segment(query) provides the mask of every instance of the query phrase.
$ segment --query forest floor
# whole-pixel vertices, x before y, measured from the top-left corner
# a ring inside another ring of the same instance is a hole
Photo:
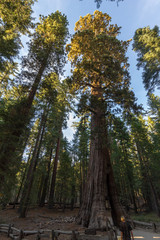
[[[64,212],[60,209],[49,209],[45,207],[43,208],[38,208],[30,209],[27,214],[27,218],[19,218],[18,209],[14,209],[13,210],[11,206],[6,209],[0,211],[0,224],[3,223],[10,224],[14,224],[14,227],[24,230],[59,230],[70,230],[68,231],[76,230],[80,232],[80,233],[84,233],[85,229],[81,226],[76,224],[75,222],[75,218],[78,212],[78,209],[74,209],[73,211],[66,209]],[[140,229],[136,229],[133,231],[135,239],[149,240],[154,239],[160,239],[160,234],[154,233],[148,230]],[[57,240],[70,240],[72,236],[66,235],[60,235]],[[0,240],[9,240],[9,238],[4,234],[0,233]],[[31,235],[33,236],[28,236],[24,238],[27,240],[34,240],[36,239],[36,235]],[[99,234],[104,235],[107,233],[103,232],[97,233]],[[42,240],[44,239],[45,240],[47,238],[41,238]],[[119,231],[117,235],[120,235]]]
[[[78,212],[78,209],[74,209],[72,212],[70,209],[65,209],[65,211],[62,211],[62,209],[48,209],[47,207],[30,209],[27,214],[27,218],[19,218],[18,209],[14,209],[13,210],[11,206],[6,209],[0,211],[0,224],[3,223],[10,224],[14,224],[14,228],[15,227],[21,230],[45,230],[70,230],[68,231],[76,230],[80,232],[84,232],[84,228],[79,225],[78,226],[75,222],[75,218]],[[5,234],[0,233],[0,240],[4,240],[8,239],[5,235]],[[66,240],[71,238],[65,234],[65,238],[64,237],[64,235],[60,235],[58,239],[66,239]],[[24,238],[26,239],[36,239],[36,235],[32,235],[34,236],[28,236]]]

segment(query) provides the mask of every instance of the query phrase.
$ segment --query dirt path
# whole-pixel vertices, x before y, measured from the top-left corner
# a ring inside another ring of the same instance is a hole
[[[160,240],[160,233],[156,234],[158,233],[153,233],[153,232],[141,229],[134,229],[133,231],[134,239],[137,240],[137,239],[144,240],[149,240],[156,239],[154,240],[158,239]],[[120,234],[118,231],[118,236],[120,236]]]
[[[154,239],[160,239],[160,232],[159,234],[147,231],[148,230],[137,229],[133,231],[134,235],[134,238],[137,239],[149,240]]]

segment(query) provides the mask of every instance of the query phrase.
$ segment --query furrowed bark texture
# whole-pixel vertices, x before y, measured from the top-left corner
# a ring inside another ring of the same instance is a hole
[[[120,217],[123,213],[122,209],[119,203],[116,189],[114,179],[108,148],[107,139],[107,129],[105,115],[105,109],[100,89],[101,88],[96,87],[91,91],[94,96],[94,102],[96,102],[94,109],[91,120],[91,136],[90,155],[88,173],[82,205],[77,218],[77,223],[81,224],[86,227],[98,229],[106,229],[107,218],[109,218],[107,209],[106,208],[106,202],[108,198],[112,209],[112,213],[113,219],[117,226],[120,219]]]

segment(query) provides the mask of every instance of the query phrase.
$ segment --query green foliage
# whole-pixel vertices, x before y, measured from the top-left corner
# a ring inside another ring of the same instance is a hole
[[[1,0],[0,11],[0,15],[3,22],[2,23],[7,25],[13,32],[20,32],[24,34],[27,32],[28,32],[28,28],[33,26],[31,14],[32,14],[32,10],[31,8],[35,1],[38,1],[36,0],[26,0],[25,2],[22,0],[13,0],[15,1],[9,0]]]
[[[3,71],[7,71],[7,70],[10,65],[9,63],[13,63],[13,59],[17,56],[22,45],[21,42],[20,38],[20,34],[24,34],[29,33],[29,28],[33,27],[33,18],[31,17],[32,11],[32,6],[36,0],[26,0],[25,2],[22,0],[2,0],[0,6],[0,70]]]
[[[153,29],[150,29],[150,27],[146,27],[142,28],[136,30],[134,37],[134,41],[133,46],[134,50],[137,52],[138,56],[137,61],[138,59],[138,65],[137,63],[138,68],[142,67],[143,69],[143,73],[142,75],[145,88],[147,90],[150,92],[154,90],[155,88],[160,86],[160,74],[159,76],[160,70],[160,42],[160,37],[159,33],[160,33],[159,29],[156,25]]]
[[[156,162],[154,158],[154,146],[150,135],[149,128],[146,121],[141,116],[138,118],[133,118],[131,122],[131,126],[132,136],[133,136],[137,151],[137,155],[139,162],[139,168],[140,174],[141,184],[140,188],[143,195],[143,197],[147,203],[147,205],[148,209],[156,211],[158,215],[158,213],[157,208],[158,210],[158,204],[156,199],[157,194],[156,179],[153,165],[154,167],[156,164]]]
[[[64,61],[61,59],[64,55],[64,45],[66,42],[68,34],[68,30],[67,28],[68,22],[66,16],[58,11],[57,11],[46,17],[42,16],[40,16],[40,22],[37,26],[36,30],[33,36],[33,39],[30,44],[30,51],[33,52],[36,59],[41,62],[45,59],[49,57],[48,55],[50,55],[50,59],[47,59],[50,70],[53,65],[59,64],[59,65]],[[57,69],[56,73],[59,70]]]
[[[72,158],[74,163],[75,183],[75,187],[77,192],[80,192],[80,201],[81,203],[84,191],[84,187],[86,182],[87,176],[88,167],[89,157],[89,142],[90,138],[89,123],[88,118],[85,114],[85,116],[81,116],[80,122],[79,122],[75,124],[76,128],[76,132],[74,135],[74,137],[72,145]]]
[[[160,99],[159,97],[154,95],[155,94],[150,94],[149,97],[148,101],[149,109],[149,114],[150,116],[148,120],[149,130],[149,135],[151,139],[152,144],[153,148],[152,146],[151,164],[151,170],[154,177],[153,176],[153,181],[157,191],[160,192],[160,184],[159,180],[160,172],[159,166],[160,150]]]
[[[22,65],[22,71],[19,77],[21,81],[25,80],[25,84],[30,85],[33,81],[37,81],[32,85],[37,91],[37,89],[42,77],[46,76],[54,72],[57,74],[61,72],[63,68],[65,61],[65,54],[64,46],[67,40],[68,34],[68,27],[67,29],[68,22],[66,16],[58,11],[46,17],[42,16],[40,18],[40,24],[39,22],[35,31],[32,36],[32,38],[29,44],[29,52],[28,56],[23,58]]]
[[[145,222],[147,222],[154,223],[152,222],[157,223],[155,222],[159,223],[160,222],[160,218],[154,213],[139,213],[135,215],[133,215],[131,216],[133,220]]]
[[[72,183],[74,176],[73,168],[72,164],[72,160],[69,149],[69,145],[66,139],[64,139],[61,144],[62,145],[60,155],[59,165],[58,167],[56,185],[56,198],[60,203],[64,203],[69,202],[70,204],[71,197]]]
[[[20,144],[19,139],[19,132],[22,132],[27,130],[23,128],[24,124],[24,120],[25,122],[26,120],[23,115],[20,115],[19,114],[21,108],[25,106],[26,99],[22,99],[21,101],[17,101],[12,99],[12,100],[5,101],[1,100],[0,117],[0,133],[1,131],[0,138],[0,174],[1,180],[5,181],[5,185],[4,183],[1,187],[1,194],[5,194],[7,200],[9,198],[11,193],[11,189],[15,186],[16,181],[16,177],[15,176],[20,167],[21,153],[23,150],[23,144]],[[21,140],[23,143],[23,139],[21,136]],[[16,151],[14,150],[16,147]],[[19,116],[17,119],[18,114]]]
[[[134,137],[135,142],[138,146],[139,147],[141,152],[142,152],[144,158],[146,157],[148,160],[151,156],[152,150],[152,145],[148,130],[149,130],[146,122],[142,116],[137,117],[139,118],[133,117],[131,123],[131,128],[132,134]]]
[[[68,57],[72,64],[72,76],[67,80],[60,81],[57,73],[63,73],[63,67],[65,63],[65,46],[68,36],[68,22],[66,16],[58,11],[47,16],[40,16],[40,21],[36,26],[35,32],[31,36],[28,56],[23,58],[22,71],[17,82],[13,75],[17,74],[18,68],[14,60],[18,54],[21,47],[20,34],[29,34],[29,28],[34,26],[31,15],[34,0],[1,0],[0,9],[0,71],[0,91],[0,182],[5,182],[0,189],[0,205],[5,205],[14,194],[13,188],[16,192],[20,184],[26,163],[22,162],[23,149],[26,143],[26,154],[30,153],[30,160],[33,155],[33,151],[39,125],[39,119],[43,110],[47,111],[45,130],[40,149],[38,162],[31,193],[33,197],[30,202],[36,204],[39,197],[40,181],[44,184],[44,178],[48,169],[48,161],[53,159],[55,152],[55,144],[62,121],[65,128],[68,111],[70,107],[70,97],[67,84],[69,83],[71,92],[79,98],[78,109],[81,119],[77,126],[77,130],[73,140],[72,152],[67,141],[63,138],[58,168],[55,197],[63,203],[70,202],[76,196],[82,196],[88,168],[90,139],[90,123],[86,115],[90,110],[93,114],[101,108],[107,119],[107,125],[111,124],[109,131],[111,159],[121,202],[125,205],[133,204],[133,198],[146,199],[146,195],[151,193],[148,182],[144,176],[146,166],[157,193],[160,195],[159,166],[160,150],[160,98],[150,94],[148,99],[150,117],[145,121],[143,116],[130,118],[127,126],[123,119],[113,116],[125,108],[123,114],[130,113],[131,109],[137,110],[134,93],[130,89],[130,77],[128,71],[129,66],[126,53],[129,42],[116,39],[120,32],[120,27],[111,23],[111,17],[96,10],[93,15],[88,14],[76,23],[75,32],[71,39],[71,43],[67,45]],[[160,39],[158,26],[152,29],[148,27],[137,30],[134,37],[134,48],[138,55],[138,67],[144,68],[143,78],[147,91],[152,91],[155,87],[159,87],[159,67]],[[33,88],[34,92],[30,108],[28,108],[28,93],[32,93]],[[27,115],[25,109],[35,109]],[[102,0],[95,0],[98,7]],[[153,216],[145,216],[144,222]],[[137,151],[137,145],[140,151],[141,159]],[[34,112],[34,119],[30,122]],[[30,135],[27,127],[30,127]],[[32,83],[37,79],[37,83]]]
[[[73,69],[72,71],[73,75],[71,80],[71,84],[72,90],[76,92],[79,91],[82,95],[86,94],[88,98],[92,95],[92,99],[90,99],[93,103],[96,99],[94,101],[93,93],[96,93],[96,88],[99,95],[99,101],[102,96],[104,101],[109,104],[112,108],[115,103],[129,110],[132,104],[136,109],[135,98],[134,94],[130,89],[130,79],[128,71],[128,67],[127,58],[125,55],[127,48],[129,44],[129,41],[121,41],[116,38],[120,32],[120,28],[116,25],[110,24],[111,18],[108,14],[104,14],[99,11],[95,11],[93,15],[88,14],[84,17],[80,17],[80,20],[76,23],[75,30],[76,31],[71,40],[71,43],[67,45],[68,57],[71,62]],[[89,110],[93,109],[93,105],[88,106]]]
[[[29,46],[29,55],[23,61],[23,69],[18,80],[23,83],[23,80],[28,81],[27,84],[21,85],[21,83],[18,87],[12,86],[14,87],[9,86],[9,88],[6,92],[7,96],[2,96],[5,101],[11,98],[9,109],[5,110],[5,115],[2,116],[2,125],[1,123],[2,134],[0,147],[2,150],[0,157],[0,174],[1,182],[5,182],[2,187],[4,191],[8,186],[12,187],[7,180],[11,171],[12,166],[14,166],[12,173],[12,178],[15,178],[15,174],[17,173],[19,164],[19,144],[24,147],[24,136],[23,136],[26,127],[29,123],[32,117],[33,101],[40,85],[40,82],[45,70],[47,76],[43,83],[44,89],[41,89],[43,104],[48,105],[47,101],[50,99],[54,100],[57,96],[57,92],[56,87],[60,90],[62,84],[57,85],[59,81],[56,74],[50,72],[53,70],[59,73],[64,64],[64,45],[67,38],[68,31],[67,26],[68,24],[66,16],[57,11],[58,12],[54,13],[47,17],[41,17],[40,23],[38,24]],[[64,94],[63,97],[63,102],[59,105],[59,110],[63,112],[64,110]],[[30,88],[30,82],[33,82],[31,89]],[[13,92],[16,93],[13,97]],[[15,158],[17,162],[15,165]],[[22,151],[20,155],[22,157]]]
[[[133,156],[133,149],[130,135],[129,131],[125,125],[125,123],[119,118],[113,118],[113,125],[110,131],[111,145],[111,158],[113,166],[114,174],[117,187],[119,191],[120,200],[123,205],[127,207],[128,206],[132,204],[133,204],[133,200],[135,199],[135,195],[134,190],[138,190],[136,188],[136,179],[138,178],[137,173],[135,170],[135,160]]]
[[[12,34],[12,30],[8,30],[4,28],[6,27],[0,26],[0,70],[3,71],[7,70],[5,71],[7,72],[10,63],[13,62],[13,58],[18,55],[20,47],[20,42],[19,35],[15,34]]]

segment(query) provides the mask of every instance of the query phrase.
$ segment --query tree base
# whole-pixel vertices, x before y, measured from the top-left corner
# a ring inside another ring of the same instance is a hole
[[[112,215],[111,216],[111,211],[106,209],[104,202],[100,202],[100,200],[98,203],[96,202],[92,204],[91,211],[91,215],[89,215],[89,212],[85,209],[83,209],[83,205],[81,208],[79,214],[76,219],[76,222],[79,224],[83,224],[81,225],[90,229],[93,229],[105,231],[108,230],[108,221],[112,224],[113,224]],[[88,215],[87,213],[88,212]]]

